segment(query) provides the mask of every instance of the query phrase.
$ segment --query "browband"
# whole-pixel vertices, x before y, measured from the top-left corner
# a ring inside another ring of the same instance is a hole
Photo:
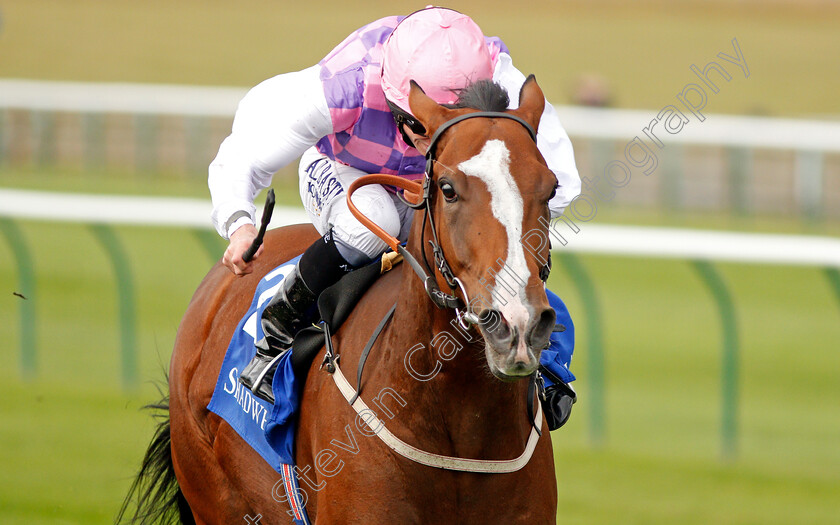
[[[444,132],[454,125],[467,119],[480,117],[487,118],[504,118],[516,121],[526,129],[534,142],[536,142],[536,133],[532,126],[523,119],[515,115],[509,113],[501,112],[480,111],[461,115],[446,122],[439,127],[431,137],[429,146],[426,153],[426,173],[430,178],[432,174],[432,166],[434,162],[437,142]]]

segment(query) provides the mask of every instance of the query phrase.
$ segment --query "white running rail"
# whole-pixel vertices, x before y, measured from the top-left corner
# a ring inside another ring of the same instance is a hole
[[[147,84],[58,82],[9,79],[0,79],[0,109],[19,109],[41,111],[58,111],[88,113],[114,113],[232,117],[240,100],[247,92],[249,88]],[[702,125],[693,121],[678,134],[666,136],[668,142],[828,152],[840,152],[840,122],[811,120],[733,116],[708,114]],[[567,132],[572,136],[610,140],[626,140],[638,135],[643,138],[643,128],[656,116],[656,111],[556,106]]]
[[[752,263],[840,267],[840,239],[818,236],[747,233],[652,227],[586,224],[578,224],[580,231],[576,234],[569,229],[562,234],[568,245],[562,247],[554,240],[555,250],[610,255],[709,260]],[[180,198],[73,194],[5,189],[0,189],[0,217],[47,221],[203,228],[211,228],[210,215],[212,207],[209,200]],[[272,219],[272,227],[309,222],[306,212],[299,208],[276,206]],[[559,221],[553,229],[558,231],[565,226]]]

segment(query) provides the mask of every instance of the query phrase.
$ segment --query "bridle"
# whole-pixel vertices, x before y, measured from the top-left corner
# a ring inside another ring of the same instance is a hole
[[[395,175],[375,174],[362,176],[351,183],[347,196],[348,207],[353,215],[392,249],[400,254],[424,283],[426,293],[437,307],[454,309],[459,323],[466,330],[470,324],[477,324],[479,318],[469,309],[469,300],[462,282],[454,274],[444,255],[438,236],[431,204],[435,165],[439,164],[436,158],[436,151],[439,140],[447,130],[459,123],[472,118],[500,118],[514,120],[525,128],[534,142],[536,142],[536,133],[532,126],[523,119],[510,113],[485,111],[477,111],[454,117],[440,126],[431,137],[426,154],[425,170],[422,184]],[[426,250],[422,248],[423,258],[422,266],[395,237],[390,235],[359,211],[353,203],[351,198],[354,191],[361,187],[370,184],[384,184],[404,189],[400,197],[412,209],[425,211],[421,233],[421,246],[424,246],[426,222],[430,223],[432,239],[428,241],[432,248],[435,268],[441,275],[452,293],[447,293],[441,290],[434,276],[434,271],[426,256]],[[550,267],[548,262],[540,272],[540,277],[546,281]],[[460,298],[457,294],[459,290],[465,299]]]
[[[350,211],[357,219],[402,256],[424,283],[425,291],[437,307],[455,309],[457,320],[466,329],[478,322],[478,317],[469,310],[469,301],[462,283],[454,274],[446,260],[438,238],[432,207],[431,198],[438,141],[445,131],[462,121],[473,118],[502,118],[514,120],[524,127],[536,143],[536,134],[532,127],[521,118],[508,113],[479,111],[458,116],[444,123],[432,135],[426,155],[426,165],[423,183],[407,180],[395,175],[373,174],[360,177],[351,184],[347,193],[347,201]],[[535,390],[539,388],[539,395],[543,396],[542,381],[538,371],[534,373],[529,383],[527,407],[532,428],[521,456],[507,460],[481,460],[443,456],[421,450],[403,441],[389,431],[360,397],[362,368],[368,352],[395,311],[396,303],[376,329],[362,353],[357,376],[357,389],[350,385],[338,365],[338,359],[331,350],[330,337],[327,332],[327,359],[331,365],[328,369],[340,391],[359,417],[365,414],[367,424],[382,441],[395,452],[413,461],[433,467],[458,471],[482,473],[506,473],[518,471],[528,463],[541,436],[542,408],[540,402],[533,406]],[[351,197],[354,191],[367,184],[385,184],[403,189],[402,199],[412,209],[425,211],[420,245],[424,246],[426,221],[430,224],[432,239],[428,241],[433,250],[435,266],[453,293],[459,288],[464,297],[464,301],[456,295],[441,291],[423,249],[423,266],[398,241],[374,223],[353,205]]]

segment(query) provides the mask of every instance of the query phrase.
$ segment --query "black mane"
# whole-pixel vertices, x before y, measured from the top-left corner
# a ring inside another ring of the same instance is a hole
[[[504,88],[491,80],[479,80],[462,89],[458,94],[458,99],[455,104],[447,105],[450,109],[465,108],[470,108],[482,111],[502,112],[508,108],[510,100],[508,94]]]

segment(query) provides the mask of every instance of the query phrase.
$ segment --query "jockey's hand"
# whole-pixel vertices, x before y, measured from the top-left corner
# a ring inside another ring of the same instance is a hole
[[[251,224],[246,224],[236,229],[230,237],[230,243],[224,254],[222,261],[224,265],[236,275],[244,275],[253,272],[253,262],[264,252],[264,245],[261,245],[250,262],[245,262],[242,257],[251,245],[258,233],[256,227]]]

